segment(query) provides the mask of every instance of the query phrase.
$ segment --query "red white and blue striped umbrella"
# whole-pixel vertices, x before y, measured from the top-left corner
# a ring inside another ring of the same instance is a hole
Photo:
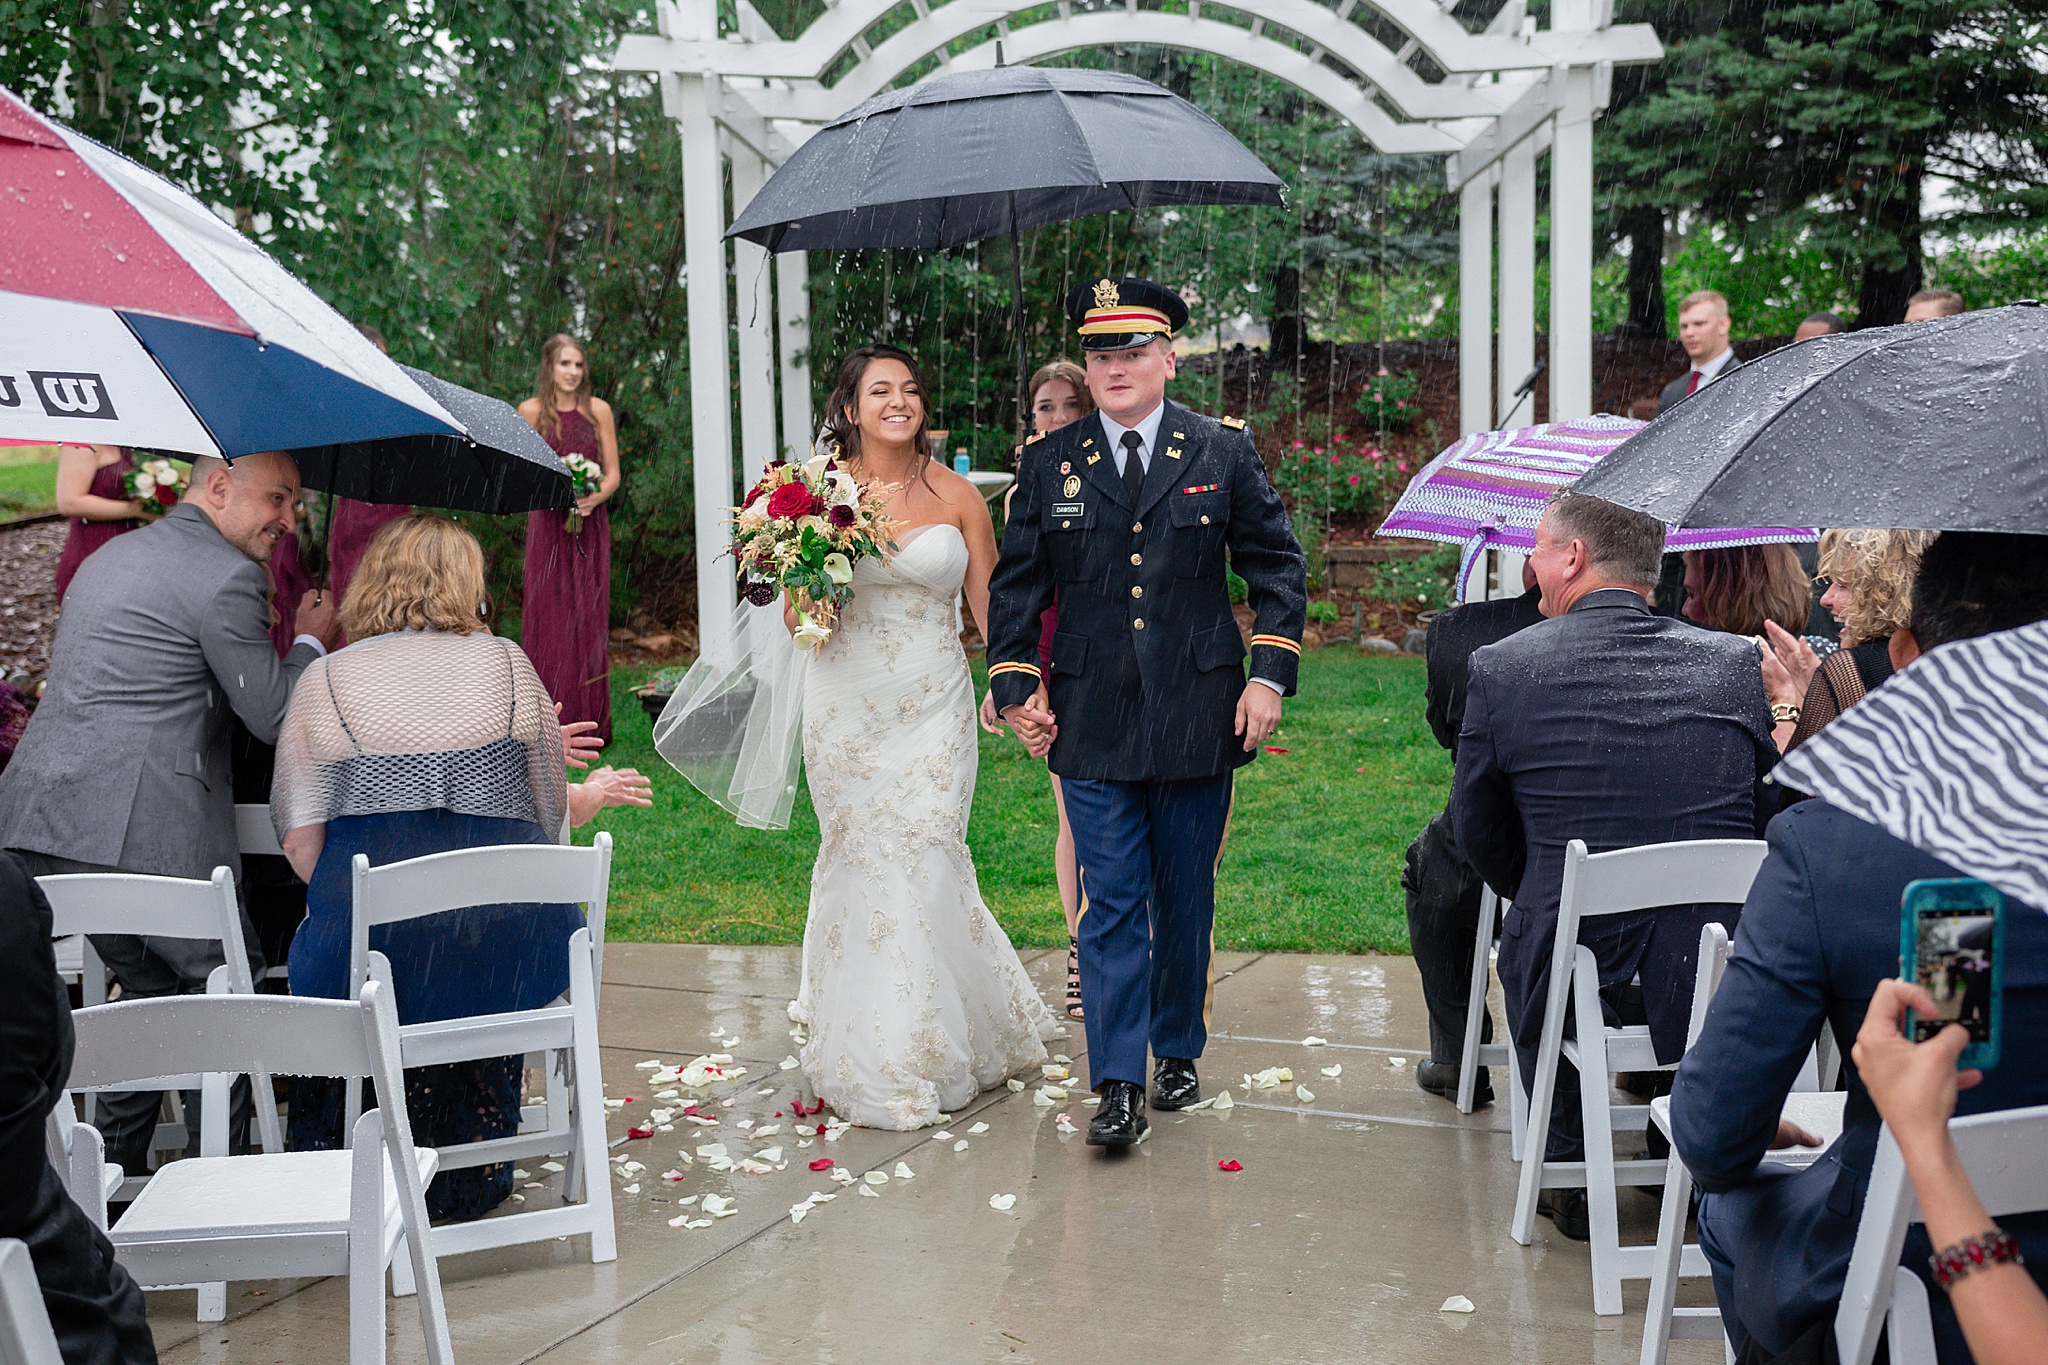
[[[1464,545],[1459,581],[1461,590],[1485,548],[1502,548],[1526,553],[1534,547],[1534,530],[1552,495],[1584,474],[1646,423],[1616,416],[1597,416],[1466,436],[1434,458],[1415,476],[1382,525],[1378,533]],[[1810,527],[1669,528],[1667,546],[1672,552],[1746,545],[1814,541],[1818,533]]]
[[[177,186],[0,91],[0,438],[49,443],[101,443],[230,458],[259,451],[352,448],[403,438],[449,441],[471,452],[448,496],[417,501],[495,511],[509,477],[525,506],[566,503],[566,472],[537,439],[489,469],[483,456],[505,450],[364,338],[350,323],[262,249]]]

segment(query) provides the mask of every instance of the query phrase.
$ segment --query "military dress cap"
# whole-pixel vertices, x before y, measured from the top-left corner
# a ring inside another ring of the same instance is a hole
[[[1083,350],[1106,351],[1132,349],[1161,336],[1170,337],[1187,325],[1190,310],[1175,292],[1150,281],[1133,277],[1113,277],[1081,282],[1070,293],[1065,307],[1077,330]]]

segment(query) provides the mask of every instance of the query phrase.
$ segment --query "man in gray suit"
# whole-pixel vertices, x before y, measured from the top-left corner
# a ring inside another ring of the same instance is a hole
[[[34,875],[116,871],[205,879],[221,864],[241,873],[230,774],[231,712],[261,741],[275,741],[297,675],[338,636],[334,605],[316,590],[305,595],[296,620],[301,634],[281,662],[270,637],[270,580],[264,566],[279,540],[294,529],[301,489],[296,464],[282,452],[195,461],[187,497],[157,523],[111,541],[84,562],[69,589],[58,626],[46,692],[0,782],[0,848],[12,849]],[[95,935],[95,948],[128,998],[196,991],[222,959],[215,946],[194,940]],[[110,1160],[137,1172],[145,1165],[159,1098],[141,1093],[101,1097],[98,1112]]]

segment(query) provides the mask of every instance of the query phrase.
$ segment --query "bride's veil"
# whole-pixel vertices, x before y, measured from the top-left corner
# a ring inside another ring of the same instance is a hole
[[[811,652],[797,650],[784,622],[780,597],[758,608],[743,601],[736,609],[732,637],[737,657],[720,659],[708,651],[691,667],[652,728],[656,751],[702,792],[750,828],[787,829],[797,788],[804,680]]]

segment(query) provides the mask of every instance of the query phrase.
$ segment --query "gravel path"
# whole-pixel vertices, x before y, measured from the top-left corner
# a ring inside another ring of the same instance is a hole
[[[53,586],[55,565],[66,535],[66,523],[60,520],[0,528],[0,676],[31,692],[47,671],[57,615]]]

